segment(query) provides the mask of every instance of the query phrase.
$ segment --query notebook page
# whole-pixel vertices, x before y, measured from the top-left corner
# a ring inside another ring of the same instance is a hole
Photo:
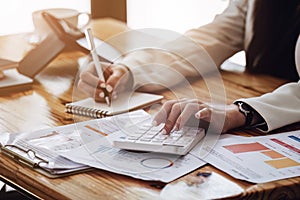
[[[89,98],[75,102],[71,103],[71,105],[81,106],[83,107],[90,108],[94,108],[103,111],[107,111],[108,113],[106,114],[118,114],[133,110],[135,109],[142,108],[160,101],[161,99],[162,101],[163,96],[154,94],[142,93],[137,92],[133,93],[125,93],[121,95],[116,99],[112,100],[110,108],[106,103],[99,102],[95,102],[94,98]]]

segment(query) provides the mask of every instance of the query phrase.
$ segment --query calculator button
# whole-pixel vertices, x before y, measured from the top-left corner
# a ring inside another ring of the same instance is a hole
[[[146,142],[150,142],[152,140],[150,139],[142,138],[137,141]]]
[[[171,136],[175,136],[179,137],[183,135],[183,133],[178,132],[174,132],[169,135]]]
[[[152,135],[144,135],[140,138],[143,139],[147,139],[151,140],[154,136]]]
[[[183,137],[179,140],[178,140],[177,144],[187,144],[189,143],[194,139],[190,138],[185,138]]]
[[[202,129],[201,131],[193,128],[185,128],[181,130],[177,131],[172,130],[170,134],[162,134],[162,127],[164,126],[155,127],[151,125],[144,125],[138,129],[132,129],[132,132],[114,142],[115,147],[126,149],[145,151],[155,151],[163,153],[168,153],[184,155],[204,136],[204,132]],[[198,135],[196,134],[201,133]]]
[[[140,137],[135,137],[129,136],[131,137],[127,137],[128,140],[136,140]]]
[[[158,141],[156,142],[163,142],[164,140],[165,139],[153,138],[152,141],[154,142]]]
[[[162,144],[164,140],[152,140],[151,143],[156,144]]]
[[[172,140],[173,139],[169,139],[167,140],[166,140],[162,143],[165,144],[169,144],[167,145],[171,144],[175,144],[176,141]]]
[[[155,139],[160,140],[164,140],[168,137],[166,136],[164,136],[158,135],[160,136],[155,136],[154,140]]]

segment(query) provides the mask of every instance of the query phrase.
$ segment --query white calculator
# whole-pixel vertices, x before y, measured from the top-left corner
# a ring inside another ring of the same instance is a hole
[[[201,128],[189,127],[185,127],[181,130],[177,131],[173,131],[168,135],[162,133],[163,123],[159,126],[152,126],[149,122],[144,124],[140,125],[119,131],[112,141],[114,147],[127,150],[144,151],[148,152],[163,153],[175,154],[180,155],[184,155],[188,153],[205,135],[205,131]]]

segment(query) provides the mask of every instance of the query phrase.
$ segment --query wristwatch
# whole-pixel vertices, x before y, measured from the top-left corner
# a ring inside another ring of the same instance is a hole
[[[250,126],[253,119],[254,113],[253,109],[247,104],[243,102],[239,101],[233,103],[236,104],[238,107],[240,112],[244,115],[246,119],[245,126]]]

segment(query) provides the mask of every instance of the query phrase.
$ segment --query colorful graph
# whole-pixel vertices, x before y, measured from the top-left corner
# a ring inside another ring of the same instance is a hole
[[[297,162],[289,158],[288,158],[281,154],[276,151],[272,150],[261,144],[257,142],[256,142],[251,143],[237,144],[222,146],[226,149],[230,151],[235,154],[251,153],[255,153],[255,152],[263,154],[268,157],[272,159],[273,160],[265,160],[264,162],[270,166],[274,168],[279,169],[290,167],[299,166],[300,164],[300,163]],[[278,144],[287,148],[292,151],[294,151],[300,153],[299,149],[293,146],[289,145],[284,142],[274,138],[270,140]],[[292,138],[290,135],[290,138],[296,140],[297,142],[299,138],[298,138],[294,136]]]
[[[278,144],[287,148],[292,151],[294,151],[300,154],[300,149],[297,148],[282,141],[275,138],[274,138],[270,140]]]
[[[266,150],[271,150],[269,149],[263,145],[259,143],[255,142],[255,143],[238,144],[223,146],[223,147],[227,149],[233,153],[239,153],[252,152]]]
[[[285,168],[290,167],[299,166],[300,164],[297,162],[289,158],[286,158],[286,157],[282,159],[270,160],[265,161],[265,163],[277,169]]]
[[[276,159],[282,158],[286,157],[281,154],[275,151],[271,150],[268,151],[266,151],[260,152],[263,154],[271,158],[272,159]]]
[[[292,135],[288,136],[288,137],[298,142],[300,142],[300,138],[296,136]]]

